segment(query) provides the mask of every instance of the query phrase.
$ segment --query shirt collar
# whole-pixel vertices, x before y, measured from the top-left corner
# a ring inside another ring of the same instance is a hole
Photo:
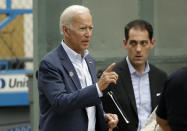
[[[127,55],[126,60],[129,68],[130,74],[138,73],[139,74],[136,70],[132,65],[128,57]],[[147,60],[145,70],[143,73],[144,74],[149,72],[150,70],[149,64]]]
[[[69,58],[72,60],[80,59],[80,60],[85,58],[89,53],[89,51],[88,50],[84,50],[83,54],[83,58],[81,55],[82,54],[79,54],[73,50],[68,46],[65,44],[63,40],[62,40],[61,44],[64,49],[66,52]]]

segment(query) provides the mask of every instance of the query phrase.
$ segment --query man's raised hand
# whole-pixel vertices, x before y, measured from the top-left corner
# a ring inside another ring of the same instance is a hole
[[[117,73],[113,72],[112,69],[114,68],[115,64],[116,63],[112,63],[111,65],[107,67],[107,68],[102,74],[98,82],[99,89],[102,91],[106,89],[110,83],[112,83],[116,84],[118,77]]]

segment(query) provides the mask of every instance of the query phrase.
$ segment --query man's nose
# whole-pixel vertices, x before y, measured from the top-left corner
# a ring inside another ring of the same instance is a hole
[[[91,30],[88,28],[87,27],[85,34],[86,37],[90,37],[92,34],[92,30]]]
[[[136,49],[139,53],[142,49],[142,48],[141,44],[137,44],[137,47]]]

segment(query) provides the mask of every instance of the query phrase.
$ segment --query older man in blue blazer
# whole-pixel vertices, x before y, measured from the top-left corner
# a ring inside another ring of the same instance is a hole
[[[101,103],[100,98],[102,95],[102,91],[105,90],[110,83],[116,83],[118,76],[115,72],[112,72],[112,68],[116,65],[114,64],[110,65],[104,72],[98,82],[97,81],[96,73],[95,68],[95,62],[93,58],[88,54],[88,47],[91,39],[93,26],[92,23],[92,17],[90,13],[88,8],[78,5],[74,5],[65,9],[62,14],[60,18],[60,32],[64,35],[64,39],[57,48],[48,53],[41,61],[39,68],[38,81],[39,96],[40,108],[40,122],[39,127],[40,131],[102,131],[111,130],[117,126],[118,120],[117,115],[113,114],[104,114]]]

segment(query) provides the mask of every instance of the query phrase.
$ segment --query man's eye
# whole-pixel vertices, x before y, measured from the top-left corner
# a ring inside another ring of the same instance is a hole
[[[80,27],[80,30],[86,30],[86,27]]]
[[[89,27],[90,30],[94,30],[93,29],[92,25],[91,27]]]
[[[148,41],[142,41],[141,44],[142,46],[146,46],[148,43]]]
[[[130,45],[135,46],[137,45],[137,42],[133,41],[132,42],[131,40]]]

